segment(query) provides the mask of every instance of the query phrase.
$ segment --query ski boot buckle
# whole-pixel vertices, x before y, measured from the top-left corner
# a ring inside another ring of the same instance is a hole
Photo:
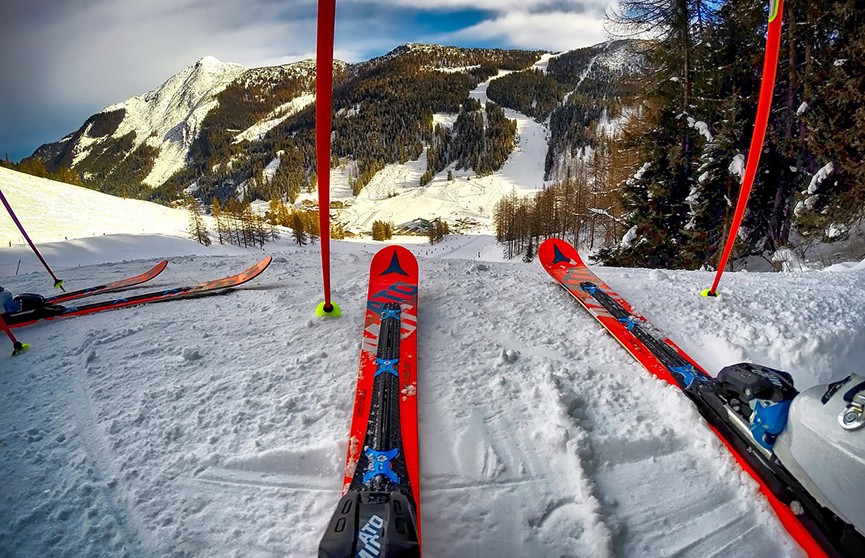
[[[855,388],[846,394],[844,398],[848,403],[845,409],[839,414],[838,419],[841,426],[846,430],[856,430],[865,425],[865,384],[859,384],[857,392]]]

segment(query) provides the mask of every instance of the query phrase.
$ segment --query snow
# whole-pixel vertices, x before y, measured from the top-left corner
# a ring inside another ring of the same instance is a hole
[[[560,57],[562,53],[543,53],[540,58],[533,66],[534,69],[540,71],[546,75],[548,70],[549,61],[554,58]]]
[[[240,64],[224,63],[211,56],[205,57],[172,77],[159,87],[147,93],[105,108],[102,112],[109,112],[120,109],[125,109],[124,119],[111,137],[118,138],[135,131],[135,147],[145,143],[160,150],[151,171],[144,181],[147,185],[158,186],[183,167],[191,144],[198,134],[199,127],[210,110],[217,106],[216,96],[248,69]],[[82,138],[81,148],[75,157],[76,162],[87,156],[89,146],[94,142],[89,138]]]
[[[816,172],[812,178],[806,191],[807,194],[815,194],[819,189],[820,184],[834,171],[834,164],[830,162]]]
[[[170,208],[147,202],[110,196],[96,191],[38,178],[0,167],[0,189],[6,196],[33,241],[39,243],[118,233],[134,234],[159,232],[166,235],[183,236],[188,224],[188,213],[183,210]],[[0,246],[24,245],[26,241],[12,220],[8,218],[0,218]],[[75,203],[70,203],[70,198],[74,198]]]
[[[795,253],[792,249],[784,247],[777,250],[772,254],[771,261],[780,266],[783,271],[805,271],[806,265]]]
[[[651,168],[651,162],[645,162],[635,174],[627,179],[627,184],[632,185],[637,184],[642,178],[647,171]]]
[[[630,247],[637,238],[637,227],[638,226],[634,225],[627,231],[623,237],[620,242],[620,248],[624,249]]]
[[[234,143],[238,143],[244,141],[258,141],[264,138],[268,132],[279,125],[291,116],[299,112],[305,107],[314,102],[315,98],[315,94],[305,94],[297,97],[273,110],[260,121],[236,136]]]
[[[340,319],[317,319],[313,307],[322,299],[319,246],[296,247],[285,238],[264,248],[276,259],[260,278],[224,296],[170,302],[45,323],[15,331],[32,349],[16,358],[0,350],[0,474],[5,481],[0,509],[0,554],[19,556],[311,556],[339,498],[362,331],[369,261],[380,242],[333,242],[332,248],[333,297],[343,308]],[[541,556],[802,556],[757,490],[680,392],[649,375],[533,262],[502,261],[502,251],[489,236],[454,236],[432,247],[415,238],[398,239],[418,255],[420,267],[418,387],[424,550],[426,557]],[[699,297],[713,273],[595,267],[610,285],[710,371],[744,359],[791,371],[800,390],[860,370],[865,354],[864,261],[824,272],[726,273],[717,298]],[[262,250],[202,246],[181,238],[186,214],[26,177],[0,168],[3,192],[69,290],[142,272],[164,257],[169,268],[150,284],[130,292],[146,292],[236,273],[261,258]],[[0,246],[0,284],[15,292],[49,292],[51,281],[25,245]]]
[[[733,157],[728,167],[728,172],[732,175],[737,177],[741,180],[744,176],[745,168],[745,158],[743,154],[739,153]]]
[[[797,217],[806,210],[811,210],[815,207],[818,200],[818,192],[822,182],[828,178],[834,171],[834,164],[829,162],[818,170],[812,178],[807,189],[802,193],[805,197],[797,203],[794,209],[794,213]]]
[[[714,138],[709,130],[708,126],[705,122],[696,120],[692,117],[688,116],[687,119],[689,127],[696,129],[701,135],[703,135],[707,142],[713,142]]]
[[[544,125],[512,109],[503,108],[506,117],[517,122],[516,146],[501,169],[481,178],[470,170],[457,170],[451,164],[424,186],[418,186],[427,166],[425,152],[418,160],[405,163],[388,165],[374,176],[357,197],[353,196],[349,178],[351,166],[345,165],[331,170],[331,200],[351,203],[349,208],[333,211],[334,218],[345,224],[346,229],[357,232],[370,231],[373,222],[377,220],[392,222],[398,226],[420,217],[425,219],[442,218],[453,224],[462,218],[477,224],[471,232],[494,235],[493,213],[496,202],[513,191],[525,196],[544,188],[544,163],[546,155],[548,130]],[[482,83],[470,92],[470,97],[479,101],[484,108],[488,102],[487,89],[490,81],[509,73],[503,70],[490,80]],[[458,115],[437,113],[433,119],[434,123],[452,128]],[[317,193],[301,195],[299,199],[317,200]],[[446,179],[450,170],[453,180]]]

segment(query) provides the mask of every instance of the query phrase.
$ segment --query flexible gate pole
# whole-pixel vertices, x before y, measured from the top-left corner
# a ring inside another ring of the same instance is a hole
[[[321,253],[324,300],[316,309],[316,314],[321,316],[330,315],[335,316],[340,314],[340,308],[331,301],[330,260],[330,223],[329,219],[330,193],[331,116],[332,104],[332,80],[336,0],[319,0],[318,7],[316,69],[316,167],[318,184],[319,204],[320,247]]]
[[[703,296],[717,296],[717,288],[731,253],[753,184],[758,166],[767,128],[773,93],[777,66],[782,18],[783,0],[770,0],[769,5],[767,40],[761,86],[754,128],[745,171],[736,208],[721,258],[717,268],[715,279],[710,289],[702,291]]]

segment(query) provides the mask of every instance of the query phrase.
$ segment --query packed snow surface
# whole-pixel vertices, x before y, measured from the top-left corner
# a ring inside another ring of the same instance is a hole
[[[480,177],[470,170],[456,170],[453,164],[438,174],[426,185],[419,187],[420,179],[427,169],[426,152],[414,161],[409,161],[404,164],[390,164],[376,174],[357,196],[353,196],[350,182],[351,166],[342,164],[331,172],[331,199],[346,202],[346,208],[334,211],[334,216],[353,232],[370,231],[373,222],[377,220],[394,223],[397,227],[408,224],[416,218],[432,219],[441,218],[452,224],[461,222],[473,232],[495,234],[492,216],[496,204],[501,198],[514,192],[525,194],[541,190],[544,185],[544,164],[547,148],[547,127],[520,113],[505,107],[505,115],[516,122],[517,136],[514,149],[501,169],[489,175]],[[469,95],[485,106],[489,101],[487,91],[490,81],[508,73],[502,70],[498,75],[478,85]],[[451,127],[455,124],[456,114],[434,114],[434,123]],[[317,193],[301,195],[301,199],[317,199]]]
[[[119,233],[136,234],[158,232],[173,236],[185,236],[189,218],[188,212],[147,202],[110,196],[96,191],[47,180],[0,167],[0,189],[4,194],[32,240],[37,243],[51,242]],[[6,214],[5,208],[0,207],[0,246],[24,245],[26,241],[17,226]]]
[[[130,293],[146,292],[234,274],[270,253],[276,259],[260,278],[223,296],[170,302],[50,322],[15,331],[32,349],[13,359],[10,346],[0,352],[0,499],[0,556],[237,556],[312,556],[340,495],[365,308],[368,264],[380,243],[332,243],[333,299],[342,306],[341,318],[315,318],[314,307],[322,298],[319,246],[295,247],[287,237],[260,250],[201,246],[164,232],[145,212],[117,210],[132,232],[38,246],[70,290],[140,273],[167,256],[170,262],[165,273]],[[414,237],[398,239],[418,256],[420,267],[418,386],[424,555],[428,557],[622,556],[777,557],[803,554],[780,525],[766,501],[679,391],[649,375],[534,262],[502,261],[500,249],[489,236],[453,236],[432,248]],[[712,281],[711,273],[594,267],[602,278],[710,371],[743,360],[791,371],[800,390],[860,370],[865,357],[865,269],[860,265],[824,272],[725,274],[717,300],[698,296]],[[15,292],[49,292],[52,282],[25,245],[0,246],[0,284]],[[2,187],[35,237],[48,238],[37,216],[53,212],[11,195]],[[91,227],[104,225],[94,213],[88,215]]]

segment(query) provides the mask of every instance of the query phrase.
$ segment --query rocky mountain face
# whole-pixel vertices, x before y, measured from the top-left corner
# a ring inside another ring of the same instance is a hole
[[[554,55],[538,51],[475,49],[413,44],[403,45],[384,56],[357,64],[334,63],[333,158],[351,164],[353,189],[357,192],[382,168],[427,156],[428,178],[450,166],[469,169],[479,174],[495,172],[513,147],[514,139],[507,120],[496,107],[482,107],[470,101],[469,92],[489,80],[488,97],[501,107],[516,110],[549,125],[548,179],[556,178],[570,155],[596,140],[601,120],[614,117],[628,97],[627,78],[642,69],[632,43],[618,41]],[[240,190],[247,199],[294,199],[301,190],[315,187],[314,118],[315,65],[313,61],[253,69],[205,57],[153,90],[104,109],[62,140],[42,146],[34,154],[50,170],[68,166],[80,173],[88,186],[108,193],[169,202],[185,190],[203,200],[233,196]]]

